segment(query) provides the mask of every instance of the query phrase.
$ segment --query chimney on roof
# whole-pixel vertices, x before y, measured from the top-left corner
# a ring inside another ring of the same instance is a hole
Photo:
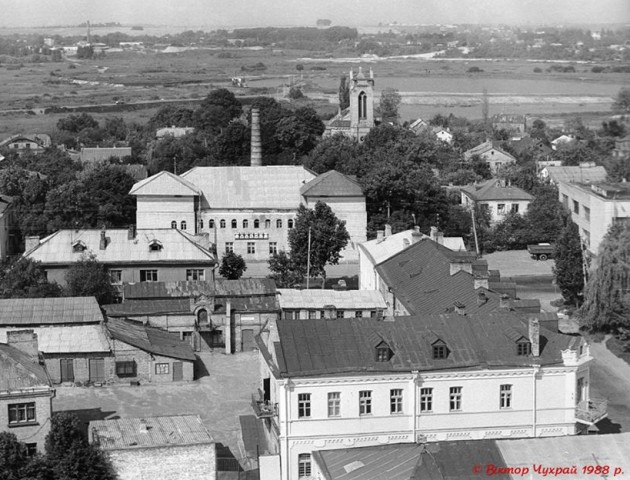
[[[444,243],[444,236],[443,232],[440,231],[438,227],[431,227],[430,232],[430,236],[433,241],[441,245],[445,244]]]
[[[251,159],[250,166],[262,166],[262,148],[261,144],[260,123],[259,113],[260,113],[258,108],[251,108]]]
[[[100,235],[99,249],[101,250],[105,250],[107,246],[107,241],[106,232],[105,230],[101,230]]]
[[[462,270],[468,273],[472,274],[472,261],[465,259],[459,259],[457,260],[452,260],[450,263],[450,274],[451,276],[457,273]]]
[[[502,309],[510,309],[510,297],[506,294],[502,294],[500,298],[500,302],[499,307]]]
[[[455,302],[454,304],[455,310],[456,313],[460,315],[465,316],[466,314],[466,310],[465,312],[466,307],[463,303],[459,302]]]
[[[7,340],[7,344],[27,354],[35,359],[38,359],[38,338],[34,330],[20,330],[16,331],[6,331]]]
[[[536,318],[530,318],[528,327],[529,339],[531,344],[531,348],[532,356],[537,357],[540,355],[540,331],[539,320]]]
[[[40,237],[38,236],[27,236],[25,239],[25,252],[29,252],[40,245]]]
[[[474,288],[477,289],[482,288],[489,289],[489,276],[485,275],[479,275],[474,277]]]
[[[128,240],[132,240],[135,239],[136,235],[136,227],[133,223],[132,225],[129,225],[128,232]]]
[[[376,236],[377,243],[379,243],[384,240],[384,234],[385,234],[384,230],[377,230],[377,238]]]
[[[387,224],[385,226],[385,238],[390,237],[392,234],[392,229],[391,225]]]
[[[414,230],[411,235],[412,239],[412,243],[415,244],[419,242],[422,238],[423,236],[421,232],[420,231],[419,226],[415,225]]]

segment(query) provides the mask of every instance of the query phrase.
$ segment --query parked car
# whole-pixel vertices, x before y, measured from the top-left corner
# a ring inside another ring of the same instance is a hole
[[[531,257],[535,259],[544,261],[552,257],[555,250],[555,245],[548,243],[541,243],[533,245],[528,245],[527,249]]]

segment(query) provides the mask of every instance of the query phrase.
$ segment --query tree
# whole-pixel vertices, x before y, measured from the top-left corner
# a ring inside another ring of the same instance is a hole
[[[349,83],[347,77],[343,74],[340,78],[340,82],[338,95],[339,99],[339,106],[340,110],[344,110],[349,107],[350,102],[349,89]]]
[[[222,259],[219,271],[220,275],[229,280],[236,280],[240,278],[247,269],[246,264],[242,256],[233,252],[226,252]]]
[[[111,283],[110,276],[107,267],[98,261],[96,255],[92,254],[88,255],[84,255],[80,260],[69,267],[66,273],[65,278],[67,286],[66,289],[69,296],[94,296],[99,304],[108,304],[113,302],[114,296],[114,288]]]
[[[613,111],[621,113],[630,113],[630,87],[623,87],[619,91],[615,100],[612,107]]]
[[[555,263],[553,270],[556,282],[561,291],[563,297],[566,304],[570,304],[578,306],[582,299],[584,284],[583,255],[578,226],[570,218],[569,217],[556,242],[554,255]]]
[[[397,89],[389,88],[385,88],[381,93],[379,108],[380,114],[384,122],[390,122],[397,124],[400,117],[398,110],[401,101],[401,97]]]
[[[483,123],[488,126],[489,116],[489,99],[488,92],[486,87],[483,88],[482,99],[482,105],[481,103],[482,115]]]
[[[215,134],[220,133],[221,129],[226,127],[234,118],[239,117],[242,113],[242,105],[236,98],[233,93],[224,88],[213,90],[206,98],[194,113],[193,116],[194,127]]]
[[[274,280],[278,288],[291,288],[302,282],[306,268],[301,268],[301,266],[296,264],[291,255],[284,251],[273,254],[268,261],[271,274],[267,277]]]
[[[0,432],[0,479],[5,480],[20,480],[24,478],[22,470],[28,461],[25,445],[17,440],[15,434],[7,432]]]
[[[312,210],[301,204],[298,209],[295,221],[295,227],[289,231],[289,242],[291,249],[291,257],[295,263],[306,270],[309,259],[309,230],[310,232],[310,271],[305,272],[312,277],[319,276],[323,277],[322,289],[326,278],[325,265],[338,265],[341,250],[346,246],[350,237],[345,226],[345,222],[338,219],[330,207],[319,200]]]
[[[613,331],[620,327],[630,328],[630,223],[615,223],[610,228],[600,245],[595,267],[590,273],[584,294],[584,302],[578,314],[581,320],[582,325],[594,330]]]
[[[304,98],[304,95],[300,87],[291,87],[289,91],[288,97],[292,100],[298,100]]]
[[[555,242],[559,236],[569,214],[558,199],[558,189],[553,185],[537,185],[532,192],[534,199],[528,207],[525,217],[529,226],[529,238],[532,243],[547,242]]]
[[[47,282],[46,273],[39,262],[31,260],[27,258],[21,258],[11,263],[2,265],[0,269],[0,298],[30,298],[53,297],[59,297],[63,295],[63,289],[56,283]]]
[[[79,115],[71,115],[65,118],[61,119],[57,122],[57,129],[63,130],[74,133],[77,133],[85,129],[90,128],[98,128],[99,126],[98,122],[90,115],[86,113],[82,113]]]

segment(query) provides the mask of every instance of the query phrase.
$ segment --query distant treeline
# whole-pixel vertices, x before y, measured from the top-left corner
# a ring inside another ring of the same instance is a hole
[[[359,36],[356,28],[340,26],[337,26],[324,29],[307,27],[283,28],[273,28],[269,27],[261,28],[257,28],[235,29],[230,35],[231,38],[242,39],[255,39],[262,44],[292,42],[298,40],[305,42],[337,42],[345,40],[356,40]]]

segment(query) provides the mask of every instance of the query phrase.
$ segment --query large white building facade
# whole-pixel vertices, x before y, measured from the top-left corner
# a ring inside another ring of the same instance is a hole
[[[391,320],[363,319],[292,321],[277,321],[277,333],[273,328],[259,339],[263,396],[258,403],[258,416],[262,419],[271,445],[261,465],[261,478],[268,478],[262,468],[268,465],[280,466],[282,480],[312,478],[312,451],[413,442],[572,435],[580,432],[580,424],[591,424],[605,415],[605,403],[598,403],[589,397],[589,347],[582,338],[565,336],[540,327],[534,318],[529,323],[510,311],[482,316],[449,314],[420,317],[397,317]]]

